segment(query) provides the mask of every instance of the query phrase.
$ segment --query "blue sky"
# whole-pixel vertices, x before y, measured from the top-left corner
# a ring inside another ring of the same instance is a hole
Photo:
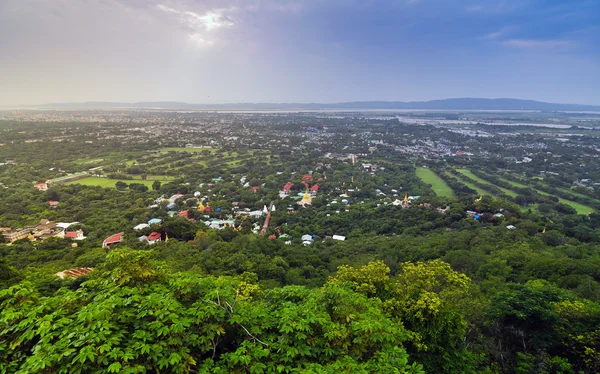
[[[361,100],[425,100],[455,97],[508,97],[567,103],[600,104],[600,0],[546,1],[527,0],[495,1],[454,0],[155,0],[2,0],[0,4],[0,81],[5,89],[0,90],[0,106],[52,102],[97,101],[184,101],[197,103],[252,102],[335,102]]]

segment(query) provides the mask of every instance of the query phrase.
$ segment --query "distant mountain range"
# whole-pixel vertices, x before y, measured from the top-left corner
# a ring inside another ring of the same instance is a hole
[[[241,103],[219,104],[193,104],[182,102],[137,102],[133,103],[117,102],[94,102],[72,103],[61,103],[38,105],[37,108],[82,109],[136,108],[141,109],[146,108],[196,110],[310,110],[329,109],[352,110],[386,109],[417,110],[527,110],[550,111],[600,111],[600,105],[558,104],[531,100],[509,99],[505,98],[497,99],[471,98],[452,98],[439,100],[403,102],[399,101],[364,101],[333,103]]]

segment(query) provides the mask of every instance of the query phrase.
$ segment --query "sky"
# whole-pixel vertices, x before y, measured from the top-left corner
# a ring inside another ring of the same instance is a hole
[[[0,106],[93,101],[131,102],[144,101],[182,101],[191,103],[288,102],[413,101],[460,97],[517,98],[552,102],[600,105],[600,0],[199,0],[0,0]]]

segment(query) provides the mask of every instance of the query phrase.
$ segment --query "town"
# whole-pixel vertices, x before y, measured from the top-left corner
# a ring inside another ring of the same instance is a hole
[[[569,117],[548,113],[468,113],[318,112],[230,112],[137,110],[5,111],[0,120],[0,201],[1,261],[6,287],[23,279],[33,279],[41,291],[80,286],[112,272],[111,279],[145,279],[163,271],[238,280],[270,292],[289,285],[318,289],[351,266],[373,270],[378,262],[398,278],[409,260],[435,267],[440,258],[455,272],[472,280],[480,296],[470,293],[459,302],[510,295],[513,283],[530,290],[534,280],[590,303],[600,300],[600,263],[597,256],[600,245],[600,176],[599,119],[593,114]],[[485,339],[505,339],[478,322],[488,317],[480,314],[474,324]]]

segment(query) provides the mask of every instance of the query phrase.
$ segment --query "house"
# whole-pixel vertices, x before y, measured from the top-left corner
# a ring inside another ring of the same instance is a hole
[[[85,237],[82,230],[78,230],[76,231],[69,231],[65,232],[64,237],[64,238],[68,238],[74,240],[83,240],[87,237]]]
[[[312,181],[313,179],[312,175],[304,175],[302,178],[303,181]]]
[[[66,229],[71,226],[74,225],[79,224],[79,222],[73,222],[69,223],[63,222],[59,222],[55,224],[58,227],[62,227],[60,228]]]
[[[17,240],[23,239],[28,237],[30,233],[30,228],[25,228],[21,229],[7,229],[3,230],[2,234],[5,242],[7,243],[11,243]]]
[[[337,235],[333,235],[332,238],[334,240],[344,241],[345,240],[345,236]]]
[[[50,208],[51,208],[55,209],[58,205],[59,203],[58,201],[50,200],[49,203]]]
[[[507,225],[506,228],[510,230],[514,230],[517,228],[513,225]]]
[[[250,217],[252,217],[256,218],[262,216],[264,214],[262,210],[254,210],[256,211],[251,211],[249,214]]]
[[[312,235],[306,234],[302,236],[301,239],[304,242],[308,241],[312,242],[313,239]]]
[[[158,225],[162,223],[162,220],[157,218],[152,218],[154,219],[150,219],[148,222],[149,225],[156,224]]]
[[[161,241],[161,233],[159,232],[153,232],[149,235],[148,235],[146,239],[149,245],[151,245]]]
[[[34,185],[34,187],[38,189],[40,191],[46,191],[48,190],[48,186],[47,183],[43,182],[45,183],[39,183]]]
[[[139,224],[134,227],[135,228],[133,229],[137,231],[142,230],[149,227],[151,225],[144,223],[140,224]]]
[[[122,232],[110,236],[104,240],[102,244],[102,248],[108,248],[110,249],[112,245],[120,243],[123,241],[124,232]]]
[[[173,195],[168,199],[170,203],[175,203],[175,201],[183,197],[185,195],[181,194],[175,194]]]

